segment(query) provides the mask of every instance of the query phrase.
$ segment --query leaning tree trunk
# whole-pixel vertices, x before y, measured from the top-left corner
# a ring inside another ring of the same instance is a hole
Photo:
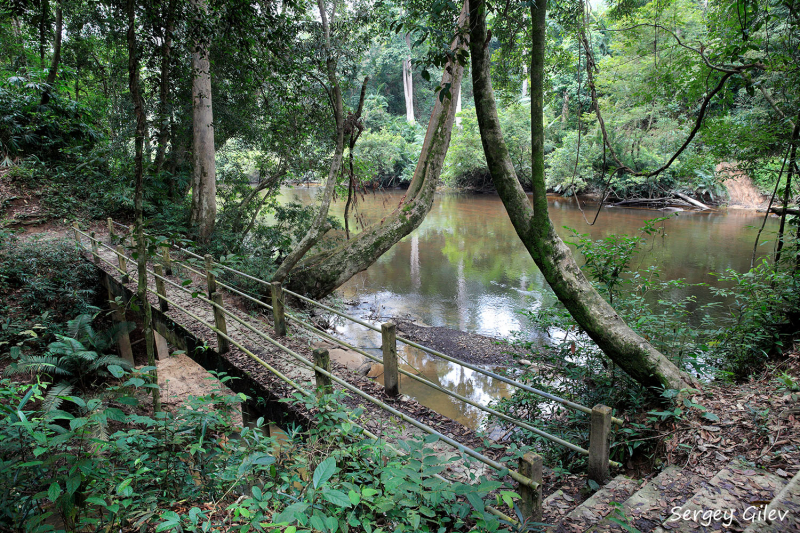
[[[211,90],[210,67],[208,45],[197,39],[192,54],[192,62],[193,80],[192,85],[193,107],[193,148],[192,201],[190,217],[190,224],[196,226],[200,240],[206,241],[213,232],[216,218],[216,177],[214,135]],[[193,0],[193,5],[198,12],[195,16],[200,17],[207,13],[207,5],[205,0]]]
[[[691,387],[690,379],[662,354],[627,326],[617,313],[594,288],[577,265],[570,251],[557,234],[549,218],[544,175],[544,135],[543,112],[545,25],[546,1],[537,2],[531,6],[533,23],[531,68],[532,166],[533,200],[532,205],[520,185],[501,131],[491,82],[484,0],[470,0],[470,49],[472,61],[473,91],[482,142],[491,176],[518,235],[556,295],[577,322],[608,356],[635,380],[644,385],[680,389]]]
[[[459,92],[464,67],[457,62],[449,62],[444,70],[441,86],[451,85],[448,97],[437,98],[428,127],[418,163],[408,190],[396,209],[379,222],[371,225],[349,241],[331,250],[320,253],[305,260],[291,276],[289,286],[314,298],[321,298],[331,293],[357,273],[363,271],[400,240],[417,228],[431,209],[436,185],[441,172],[450,140],[455,114],[455,95]],[[466,48],[466,41],[460,36],[452,45],[453,52]],[[466,14],[466,3],[458,20],[459,27],[465,25]]]

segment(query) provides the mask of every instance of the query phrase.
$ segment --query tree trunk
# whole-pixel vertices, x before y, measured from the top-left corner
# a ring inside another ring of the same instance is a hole
[[[775,261],[776,269],[780,262],[782,250],[784,245],[784,236],[786,221],[786,217],[788,213],[788,205],[791,194],[792,184],[792,177],[796,168],[798,139],[800,136],[800,114],[799,114],[792,131],[788,168],[785,188],[782,200],[783,209],[781,215],[777,239],[777,244],[775,256]]]
[[[455,123],[459,130],[461,129],[461,118],[457,115],[462,111],[461,92],[461,87],[459,86],[457,95],[456,100],[456,107],[455,111],[456,115],[455,119]]]
[[[39,43],[40,63],[40,67],[43,71],[45,67],[45,51],[47,39],[47,35],[49,15],[50,8],[49,7],[49,0],[41,0],[41,8],[39,24]]]
[[[155,172],[160,173],[164,165],[166,153],[166,148],[169,137],[170,128],[168,99],[169,95],[170,71],[170,63],[172,47],[172,34],[174,30],[174,22],[175,0],[170,0],[167,8],[167,12],[162,45],[161,70],[161,74],[159,87],[158,144],[155,161]]]
[[[417,166],[406,194],[395,210],[378,223],[373,224],[345,243],[333,249],[308,258],[290,278],[290,287],[294,290],[303,292],[314,298],[320,298],[329,294],[356,274],[366,269],[395,244],[418,227],[432,207],[435,189],[450,141],[455,112],[455,95],[459,90],[463,73],[463,66],[449,61],[443,72],[441,87],[450,84],[450,97],[440,100],[437,93],[436,99]],[[458,37],[451,47],[453,51],[464,49],[467,44],[462,37]],[[463,27],[467,17],[466,2],[458,20],[458,25]]]
[[[197,40],[192,55],[193,81],[192,85],[193,107],[193,150],[192,199],[190,224],[196,225],[200,241],[207,241],[214,230],[216,214],[216,171],[210,69],[208,45]],[[193,0],[192,5],[199,12],[195,15],[199,17],[207,13],[206,0]]]
[[[55,82],[60,62],[63,26],[62,0],[58,0],[56,7],[56,25],[53,55],[50,68],[46,80],[47,86],[42,95],[40,104],[45,105],[49,102],[51,90]]]
[[[336,72],[337,63],[331,48],[330,31],[324,0],[317,0],[321,16],[326,50],[326,68],[328,80],[330,87],[329,91],[336,131],[334,155],[330,166],[326,185],[317,214],[308,232],[287,256],[272,277],[272,281],[282,282],[295,266],[330,228],[327,219],[329,208],[332,201],[338,177],[341,171],[344,147],[345,121],[342,95]],[[333,11],[335,15],[335,4]]]
[[[557,235],[549,218],[544,175],[544,134],[543,111],[545,25],[546,2],[537,2],[531,6],[533,20],[531,74],[532,166],[533,201],[531,205],[519,183],[501,132],[490,75],[490,59],[485,43],[487,33],[484,0],[470,0],[470,47],[472,62],[473,90],[482,142],[491,176],[518,235],[555,293],[577,322],[608,356],[633,378],[643,385],[680,389],[691,387],[691,381],[674,364],[628,327],[615,311],[592,286],[574,260],[570,250]]]
[[[406,109],[406,116],[407,122],[413,124],[415,121],[413,103],[413,75],[410,52],[411,46],[409,34],[405,34],[405,40],[409,50],[409,55],[403,62],[403,77],[404,93]]]
[[[528,94],[528,70],[527,65],[523,65],[523,75],[522,88],[522,92],[521,96],[525,98]]]
[[[138,275],[138,287],[137,296],[143,312],[143,324],[148,362],[148,366],[155,367],[154,338],[152,327],[152,312],[147,297],[147,276],[146,269],[147,257],[143,225],[143,199],[144,177],[143,150],[146,121],[143,101],[141,95],[139,79],[139,63],[138,59],[135,29],[135,0],[127,0],[127,10],[128,26],[127,31],[129,83],[129,87],[134,106],[136,121],[135,146],[135,205]],[[154,406],[154,411],[161,411],[159,390],[156,386],[152,391]],[[158,384],[157,372],[154,368],[150,373],[151,383]]]

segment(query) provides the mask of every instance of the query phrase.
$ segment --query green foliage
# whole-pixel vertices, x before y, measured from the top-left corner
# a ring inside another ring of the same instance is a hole
[[[57,341],[50,343],[46,352],[42,355],[21,352],[11,353],[12,363],[6,368],[5,375],[10,376],[25,373],[62,378],[71,385],[76,385],[85,390],[100,378],[120,377],[124,370],[130,370],[132,366],[129,362],[116,356],[104,353],[115,345],[119,335],[133,331],[136,323],[128,322],[117,323],[110,328],[101,332],[95,332],[92,326],[93,315],[85,314],[68,321],[66,335],[55,334]]]
[[[407,456],[395,456],[383,441],[365,441],[349,419],[352,414],[339,410],[343,397],[336,395],[322,397],[319,403],[303,398],[298,399],[314,406],[315,422],[307,432],[295,429],[277,438],[267,436],[261,419],[254,428],[233,428],[229,414],[241,398],[217,393],[189,400],[174,413],[164,412],[152,417],[135,413],[139,388],[148,386],[140,374],[132,374],[118,386],[108,387],[103,400],[64,396],[70,408],[38,412],[31,407],[45,392],[44,385],[22,386],[6,380],[0,381],[0,479],[6,489],[0,496],[2,521],[18,531],[94,531],[124,529],[167,531],[207,531],[225,525],[239,531],[294,531],[299,528],[321,531],[497,531],[501,523],[484,509],[489,493],[502,488],[502,483],[484,478],[472,484],[448,483],[434,477],[451,463],[430,450],[435,439],[400,441]],[[495,505],[511,505],[518,495],[505,489],[490,500]]]
[[[465,107],[460,114],[461,126],[454,128],[441,179],[450,187],[480,189],[491,188],[491,181],[485,159],[474,107]],[[522,99],[518,102],[512,103],[498,112],[505,139],[519,179],[524,186],[530,186],[531,147],[530,142],[530,99]]]
[[[90,311],[97,281],[95,268],[82,258],[71,241],[36,237],[24,241],[9,233],[2,233],[0,237],[0,293],[3,297],[3,314],[22,316],[38,315],[47,311],[51,320],[64,321],[79,314]]]

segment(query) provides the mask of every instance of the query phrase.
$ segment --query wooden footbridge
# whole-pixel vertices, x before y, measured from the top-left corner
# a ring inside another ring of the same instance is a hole
[[[283,288],[280,283],[262,280],[164,239],[146,235],[150,253],[146,261],[147,296],[152,312],[157,351],[163,358],[167,353],[167,342],[181,350],[208,370],[221,370],[238,379],[230,387],[255,399],[249,406],[275,420],[280,420],[283,408],[276,402],[294,395],[313,396],[316,392],[340,389],[349,392],[351,406],[362,405],[367,415],[352,421],[366,439],[386,438],[392,427],[407,426],[400,436],[433,435],[439,439],[433,446],[440,452],[452,454],[454,450],[482,464],[451,472],[452,476],[468,480],[471,473],[481,477],[482,469],[494,469],[518,482],[523,515],[541,521],[542,458],[530,452],[520,459],[517,471],[510,468],[499,458],[476,450],[478,439],[463,443],[439,430],[443,416],[409,405],[414,402],[400,396],[400,373],[498,418],[588,457],[589,477],[601,484],[609,476],[610,468],[621,466],[609,459],[611,424],[622,424],[622,420],[612,417],[610,408],[600,405],[590,408],[562,399],[504,376],[454,358],[396,335],[395,324],[388,322],[377,326]],[[590,414],[590,444],[588,450],[540,430],[524,420],[517,420],[449,390],[397,365],[397,341],[544,398],[565,408]],[[134,229],[108,219],[107,232],[84,232],[76,222],[72,231],[77,244],[99,269],[112,300],[117,320],[124,320],[127,304],[136,295],[137,263],[133,258]],[[382,359],[321,330],[285,306],[286,295],[382,334]],[[384,365],[384,387],[330,361],[327,349],[309,349],[309,339],[324,339]],[[236,287],[238,278],[269,288],[269,300]],[[120,338],[120,353],[132,362],[133,358],[129,337]],[[264,311],[256,316],[243,310],[243,302]],[[515,523],[511,518],[492,508],[493,513]]]

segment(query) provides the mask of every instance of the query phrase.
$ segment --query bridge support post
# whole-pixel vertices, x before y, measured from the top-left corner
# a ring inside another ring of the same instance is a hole
[[[93,261],[96,265],[100,265],[100,260],[98,248],[98,242],[95,237],[95,233],[93,230],[90,234],[91,246]]]
[[[108,229],[109,233],[109,244],[113,245],[115,236],[113,219],[110,217],[108,217],[107,220]]]
[[[230,341],[223,335],[227,335],[227,331],[225,314],[223,310],[223,299],[221,294],[217,292],[211,294],[211,299],[216,305],[212,306],[214,315],[217,332],[217,343],[218,347],[217,352],[221,354],[226,353],[230,351]]]
[[[284,298],[281,283],[279,282],[271,282],[272,296],[273,316],[275,333],[278,337],[286,336],[286,327],[284,305]]]
[[[315,369],[315,377],[317,389],[316,393],[318,398],[322,396],[333,392],[332,384],[330,376],[324,374]],[[315,365],[322,368],[328,372],[330,372],[330,359],[328,350],[324,349],[314,349],[312,353],[314,362]]]
[[[125,251],[122,245],[117,245],[116,250],[118,259],[119,267],[124,273],[122,276],[122,281],[125,285],[131,281],[127,272],[127,264],[126,259],[124,255]]]
[[[589,448],[588,471],[589,478],[601,485],[609,476],[610,432],[612,419],[611,408],[598,403],[592,410]]]
[[[162,336],[159,332],[153,329],[154,341],[156,355],[156,359],[163,360],[169,357],[169,351],[168,344],[166,338]]]
[[[520,504],[523,520],[528,520],[534,522],[542,522],[542,485],[543,465],[542,456],[529,452],[519,459],[519,474],[524,475],[540,485],[535,489],[519,484],[519,491],[521,498]]]
[[[125,329],[123,333],[119,333],[116,340],[119,348],[120,356],[132,365],[134,364],[134,359],[129,334]],[[126,322],[124,306],[120,306],[116,302],[115,296],[111,288],[111,281],[106,277],[106,283],[110,305],[113,311],[113,317],[116,323]]]
[[[166,296],[166,291],[164,281],[160,278],[164,276],[162,264],[154,264],[155,279],[155,283],[157,292],[159,299],[159,307],[162,312],[167,312],[169,309],[168,302],[165,300]]]
[[[391,322],[381,324],[383,361],[384,369],[384,385],[387,396],[395,397],[399,395],[399,377],[397,359],[396,334],[396,325]]]
[[[164,246],[163,249],[162,258],[164,265],[166,275],[172,275],[172,265],[169,250],[169,246]]]

